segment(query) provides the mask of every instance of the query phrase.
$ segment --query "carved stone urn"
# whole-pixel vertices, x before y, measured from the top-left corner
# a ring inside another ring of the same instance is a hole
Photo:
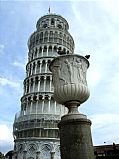
[[[78,55],[74,54],[76,55],[68,55],[60,56],[56,58],[52,61],[50,65],[50,69],[53,75],[54,93],[54,99],[60,104],[62,104],[66,106],[69,110],[68,114],[73,113],[78,113],[78,106],[82,103],[86,101],[89,97],[90,94],[87,86],[86,75],[87,68],[89,67],[89,62],[85,57]]]
[[[78,106],[84,102],[88,99],[90,94],[87,86],[86,75],[87,68],[89,67],[89,62],[85,57],[78,55],[75,54],[71,55],[66,55],[60,56],[54,59],[51,63],[49,67],[52,73],[54,88],[54,99],[59,103],[65,105],[68,109],[69,110],[68,114],[62,116],[61,120],[58,124],[58,125],[60,132],[60,143],[61,159],[94,159],[93,145],[92,142],[91,132],[90,125],[91,127],[91,122],[87,117],[87,116],[78,112]]]

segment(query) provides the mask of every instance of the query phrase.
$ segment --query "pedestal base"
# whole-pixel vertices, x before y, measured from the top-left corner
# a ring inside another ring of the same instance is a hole
[[[58,126],[60,130],[60,145],[61,155],[61,159],[94,159],[94,154],[92,141],[91,132],[90,125],[91,127],[91,121],[87,119],[85,115],[83,116],[79,114],[79,117],[77,114],[75,119],[75,114],[69,114],[71,115],[66,116],[68,115],[63,116],[60,123],[59,122]],[[80,117],[82,116],[83,118]]]

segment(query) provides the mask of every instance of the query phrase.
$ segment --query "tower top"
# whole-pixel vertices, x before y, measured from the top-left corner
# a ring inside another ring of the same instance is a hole
[[[65,18],[64,18],[60,15],[52,14],[50,8],[50,6],[48,10],[49,13],[48,14],[43,16],[40,18],[39,19],[37,22],[36,27],[37,29],[46,28],[44,29],[49,28],[59,28],[61,30],[65,30],[66,32],[69,28],[68,22],[67,22]]]

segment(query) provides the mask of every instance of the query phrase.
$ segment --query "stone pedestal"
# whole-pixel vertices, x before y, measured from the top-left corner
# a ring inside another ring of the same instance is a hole
[[[72,118],[71,120],[71,116],[68,120],[63,120],[63,116],[61,121],[58,125],[58,126],[60,130],[60,145],[61,155],[61,159],[94,159],[94,154],[92,140],[91,135],[91,131],[90,127],[91,125],[91,121],[85,118],[80,118],[80,115],[79,118]]]
[[[63,116],[58,126],[60,130],[60,143],[61,155],[61,159],[94,159],[94,154],[92,140],[91,135],[91,131],[90,127],[91,125],[91,121],[87,119],[86,115],[84,115],[78,112],[78,107],[88,99],[90,94],[89,90],[87,86],[86,76],[86,72],[89,66],[89,62],[85,57],[78,55],[66,55],[58,57],[51,62],[50,67],[51,72],[52,71],[53,75],[54,93],[54,97],[57,102],[64,105],[68,108],[68,114]]]

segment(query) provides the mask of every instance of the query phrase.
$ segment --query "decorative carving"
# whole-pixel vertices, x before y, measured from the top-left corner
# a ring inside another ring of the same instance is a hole
[[[55,58],[51,63],[50,66],[50,70],[51,70],[53,75],[54,93],[54,97],[57,102],[61,104],[65,104],[70,101],[78,101],[78,103],[75,102],[75,106],[80,104],[87,100],[89,96],[89,91],[87,85],[86,76],[86,72],[89,65],[89,64],[88,60],[84,57],[79,55],[66,55]],[[66,104],[65,106],[67,107]]]
[[[23,151],[23,144],[20,144],[19,147],[19,153],[22,153]]]
[[[86,71],[88,67],[88,65],[86,59],[82,57],[78,57],[66,56],[68,58],[63,58],[62,56],[62,61],[58,58],[53,65],[53,67],[51,69],[53,73],[53,81],[54,85],[64,85],[68,84],[81,83],[85,85],[87,85],[86,78]]]
[[[30,154],[34,154],[36,151],[36,145],[34,144],[30,144],[28,150]]]

